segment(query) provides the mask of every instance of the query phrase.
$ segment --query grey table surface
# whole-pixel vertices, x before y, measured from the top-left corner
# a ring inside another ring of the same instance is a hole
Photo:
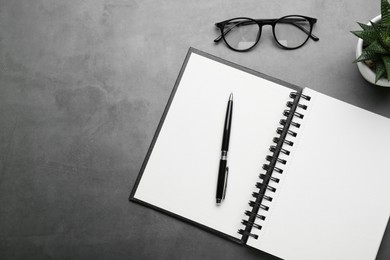
[[[267,1],[263,0],[190,1],[74,0],[0,0],[0,259],[276,259],[270,255],[238,245],[173,218],[128,201],[128,197],[188,49],[193,47],[247,67],[303,87],[307,87],[390,118],[390,89],[373,86],[364,80],[353,63],[357,40],[349,31],[358,29],[357,21],[366,22],[380,13],[379,0],[334,0]],[[274,44],[270,28],[264,29],[260,45],[249,53],[235,53],[222,44],[214,45],[213,40],[218,33],[214,26],[215,22],[239,16],[258,18],[280,17],[288,14],[300,14],[319,18],[314,30],[320,41],[309,41],[303,48],[293,51],[283,51]],[[390,230],[386,230],[377,259],[390,259]]]

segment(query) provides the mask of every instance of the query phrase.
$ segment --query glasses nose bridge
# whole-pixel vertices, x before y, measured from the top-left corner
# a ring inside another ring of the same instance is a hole
[[[275,21],[277,20],[274,19],[261,19],[256,21],[260,28],[260,34],[263,30],[263,26],[267,26],[267,25],[271,26],[272,31],[273,30],[275,25]]]
[[[256,21],[260,27],[261,28],[265,25],[270,25],[272,28],[274,25],[276,20],[274,19],[262,19],[260,20],[256,20]]]

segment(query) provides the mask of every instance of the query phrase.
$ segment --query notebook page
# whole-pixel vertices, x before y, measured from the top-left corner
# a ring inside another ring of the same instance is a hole
[[[389,188],[390,178],[389,150],[390,144],[390,120],[372,113],[306,88],[303,93],[312,97],[309,108],[295,142],[291,157],[288,161],[277,196],[271,208],[271,217],[264,222],[264,227],[258,240],[250,239],[249,245],[285,259],[325,259],[352,259],[357,260],[375,259],[390,214],[390,192]]]
[[[240,220],[245,217],[244,212],[248,207],[249,200],[263,162],[273,138],[286,103],[290,99],[289,94],[293,90],[196,54],[192,53],[175,95],[134,197],[234,237],[241,238],[237,231],[243,227]],[[232,91],[234,98],[232,126],[228,159],[229,171],[226,200],[218,207],[215,196],[224,122],[228,98]]]

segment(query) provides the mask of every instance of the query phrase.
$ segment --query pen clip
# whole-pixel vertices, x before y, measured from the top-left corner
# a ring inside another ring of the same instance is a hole
[[[228,177],[229,167],[226,167],[225,172],[226,172],[224,182],[223,197],[222,195],[223,200],[225,199],[227,184]]]

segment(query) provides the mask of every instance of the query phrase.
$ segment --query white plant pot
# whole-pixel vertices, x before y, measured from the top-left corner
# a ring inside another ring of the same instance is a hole
[[[379,79],[375,84],[375,72],[370,68],[363,62],[358,62],[357,65],[360,72],[363,77],[364,78],[369,82],[375,85],[386,87],[390,87],[390,81],[385,78],[383,78]],[[356,52],[356,58],[357,58],[361,55],[363,46],[363,40],[359,38],[357,45]],[[370,21],[373,23],[375,23],[381,20],[381,15],[377,16]],[[370,25],[370,23],[367,24]]]

